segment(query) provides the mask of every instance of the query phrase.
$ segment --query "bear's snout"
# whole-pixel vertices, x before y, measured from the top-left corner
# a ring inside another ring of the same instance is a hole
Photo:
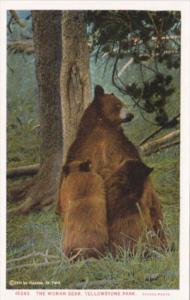
[[[124,122],[128,122],[132,120],[134,116],[132,113],[129,113],[127,108],[126,107],[122,107],[120,111],[120,115],[119,116],[121,121]]]

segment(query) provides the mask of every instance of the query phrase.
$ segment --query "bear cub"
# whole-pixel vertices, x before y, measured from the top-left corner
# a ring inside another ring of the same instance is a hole
[[[106,180],[107,204],[108,222],[109,242],[110,250],[114,253],[117,247],[127,248],[133,252],[136,245],[140,237],[146,242],[153,244],[157,241],[154,233],[153,235],[153,227],[151,218],[150,207],[152,206],[151,191],[146,182],[147,178],[153,169],[148,167],[141,160],[128,160],[123,162],[116,172]],[[147,234],[152,232],[152,237],[148,237]]]
[[[80,257],[94,257],[96,258],[104,254],[108,243],[107,219],[106,206],[104,182],[100,175],[94,173],[91,166],[91,162],[89,160],[85,161],[73,161],[63,167],[63,176],[64,176],[61,187],[59,205],[60,214],[64,213],[64,217],[63,234],[64,232],[63,249],[65,255],[73,259],[76,259]]]

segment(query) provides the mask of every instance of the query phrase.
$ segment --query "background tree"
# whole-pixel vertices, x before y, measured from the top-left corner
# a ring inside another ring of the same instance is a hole
[[[29,189],[26,194],[23,189],[19,190],[19,194],[26,197],[26,201],[17,208],[12,210],[12,212],[26,213],[32,209],[38,210],[50,206],[55,203],[58,195],[61,167],[62,169],[62,153],[64,153],[64,158],[70,145],[74,139],[82,113],[89,103],[91,98],[90,80],[89,73],[89,57],[84,18],[84,13],[76,11],[67,11],[62,15],[60,11],[32,11],[33,31],[33,35],[36,64],[36,72],[39,90],[39,106],[41,146],[40,147],[40,168],[32,183],[32,188],[27,184],[24,190]],[[62,104],[63,120],[61,117],[61,97],[62,99]],[[61,20],[62,22],[62,32],[61,29]],[[64,144],[62,141],[64,135]],[[63,43],[63,52],[62,49],[62,41]]]
[[[62,105],[63,119],[62,117],[63,129],[64,142],[63,161],[65,159],[68,149],[75,137],[78,126],[83,112],[90,102],[91,98],[91,91],[89,71],[89,52],[86,33],[86,26],[84,20],[85,12],[73,11],[65,11],[62,16],[62,40],[63,46],[62,57],[61,80],[61,93]]]
[[[47,206],[54,202],[57,196],[57,188],[59,184],[59,179],[61,170],[62,148],[62,135],[61,112],[60,89],[60,79],[61,57],[61,11],[32,11],[33,27],[33,35],[35,50],[35,54],[36,72],[38,85],[39,103],[40,140],[40,168],[32,183],[32,185],[27,192],[25,202],[13,211],[24,213],[28,212],[31,209],[39,209]]]

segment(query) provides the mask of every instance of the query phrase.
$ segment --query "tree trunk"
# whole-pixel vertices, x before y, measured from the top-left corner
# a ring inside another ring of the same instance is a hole
[[[27,193],[25,202],[11,212],[26,213],[32,209],[38,210],[49,206],[56,201],[59,184],[62,162],[62,133],[61,112],[60,89],[60,74],[62,49],[61,44],[61,11],[32,11],[33,29],[33,35],[35,51],[36,65],[36,70],[39,92],[39,107],[40,129],[41,138],[40,153],[40,168],[38,174],[35,176],[32,188]]]
[[[61,100],[62,104],[63,126],[64,145],[63,158],[63,162],[65,161],[68,149],[75,138],[77,129],[83,112],[90,102],[92,96],[91,94],[89,70],[89,54],[84,17],[84,12],[80,11],[64,11],[62,17],[62,34],[63,54],[63,58],[61,70]]]

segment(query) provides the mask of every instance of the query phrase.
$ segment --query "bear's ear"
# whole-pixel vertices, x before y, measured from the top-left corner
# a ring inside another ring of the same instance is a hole
[[[69,175],[70,169],[68,165],[64,165],[62,169],[62,173],[65,177]]]
[[[95,99],[99,99],[98,98],[104,95],[104,90],[100,85],[96,85],[95,90]]]
[[[138,160],[128,160],[130,161],[126,162],[126,165],[128,177],[130,183],[133,184],[141,182],[145,182],[144,181],[153,170],[153,168],[151,168],[144,164],[142,161]]]
[[[91,162],[92,161],[88,160],[84,162],[82,162],[79,166],[79,170],[82,172],[89,172],[91,169]]]

